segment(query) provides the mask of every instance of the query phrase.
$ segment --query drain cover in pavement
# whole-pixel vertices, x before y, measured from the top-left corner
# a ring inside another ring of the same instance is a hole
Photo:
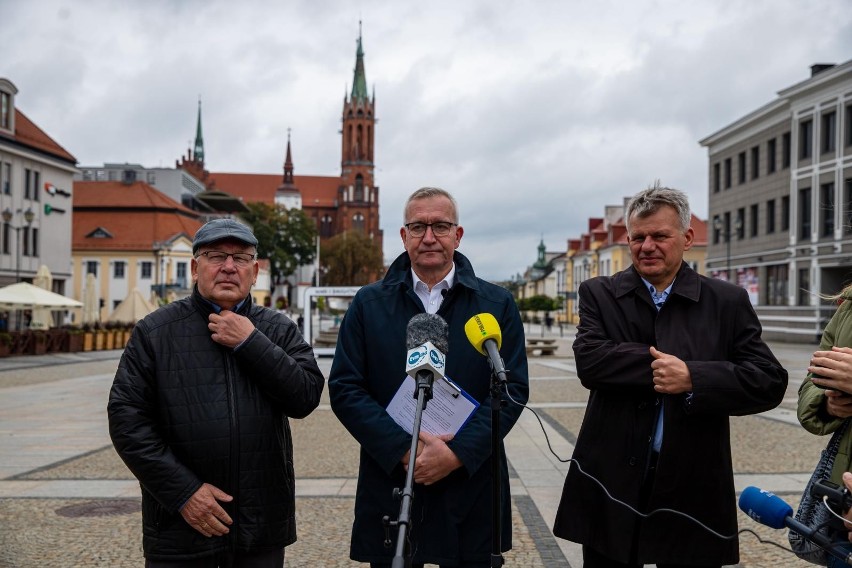
[[[56,510],[57,515],[71,518],[86,517],[111,516],[129,514],[135,513],[141,510],[141,505],[138,501],[132,500],[106,500],[102,501],[93,501],[62,507]]]

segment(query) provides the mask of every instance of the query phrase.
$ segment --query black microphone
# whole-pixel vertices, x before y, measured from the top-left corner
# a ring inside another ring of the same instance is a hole
[[[852,554],[836,548],[836,544],[818,530],[805,525],[794,518],[792,507],[781,499],[772,493],[750,485],[742,491],[739,501],[739,508],[755,521],[775,529],[781,529],[786,527],[814,543],[828,553],[852,566]]]
[[[406,373],[416,380],[423,373],[429,373],[433,379],[443,377],[445,373],[445,355],[448,350],[448,324],[444,319],[436,314],[421,313],[411,318],[407,326],[406,335],[407,356],[406,361]]]

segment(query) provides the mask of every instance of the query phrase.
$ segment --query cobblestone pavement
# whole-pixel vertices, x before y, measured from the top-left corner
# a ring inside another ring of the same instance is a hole
[[[0,568],[57,567],[129,567],[142,565],[138,486],[111,447],[106,429],[105,403],[120,351],[71,355],[0,359]],[[330,411],[326,391],[319,409],[305,419],[293,421],[297,483],[298,542],[287,549],[287,567],[339,567],[362,566],[347,559],[359,448]],[[772,344],[773,350],[791,374],[790,388],[781,407],[763,415],[731,419],[734,464],[738,490],[750,484],[772,490],[795,507],[804,484],[826,440],[805,433],[795,421],[796,392],[814,345]],[[553,538],[550,529],[567,467],[549,452],[537,419],[526,410],[505,443],[512,471],[514,549],[505,555],[507,566],[538,567],[581,567],[579,546]],[[555,356],[530,357],[531,405],[539,414],[558,455],[569,458],[583,414],[587,393],[578,382],[571,355],[570,332],[563,337],[553,334],[558,348]],[[760,542],[752,533],[741,534],[741,567],[808,566],[780,548]],[[765,528],[740,513],[739,526],[786,547],[786,532]],[[331,359],[320,358],[321,367],[327,374]]]

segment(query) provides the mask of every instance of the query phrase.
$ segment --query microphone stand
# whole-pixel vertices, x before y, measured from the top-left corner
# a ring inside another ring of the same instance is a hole
[[[501,388],[507,381],[506,372],[495,370],[492,360],[488,358],[492,373],[492,380],[490,389],[491,397],[491,455],[492,459],[491,466],[492,488],[492,537],[491,568],[499,568],[503,566],[504,560],[501,550],[501,535],[502,529],[501,516],[501,495],[502,477],[501,473],[502,455],[502,446],[500,432],[500,414],[503,403],[501,396]]]
[[[430,371],[418,371],[416,375],[416,395],[417,401],[412,432],[412,438],[409,456],[409,464],[406,474],[405,485],[401,494],[402,498],[399,515],[397,521],[391,521],[385,516],[383,520],[386,526],[398,526],[398,533],[395,555],[392,562],[392,568],[411,568],[411,551],[408,545],[409,526],[411,522],[411,508],[414,480],[414,469],[421,426],[422,414],[428,400],[432,399],[434,376]],[[400,494],[399,489],[394,489],[394,495],[398,498]]]

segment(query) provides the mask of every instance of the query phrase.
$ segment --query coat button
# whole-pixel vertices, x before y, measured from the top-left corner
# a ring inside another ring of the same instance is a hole
[[[630,466],[635,466],[637,462],[637,460],[635,457],[631,457],[628,462]]]

